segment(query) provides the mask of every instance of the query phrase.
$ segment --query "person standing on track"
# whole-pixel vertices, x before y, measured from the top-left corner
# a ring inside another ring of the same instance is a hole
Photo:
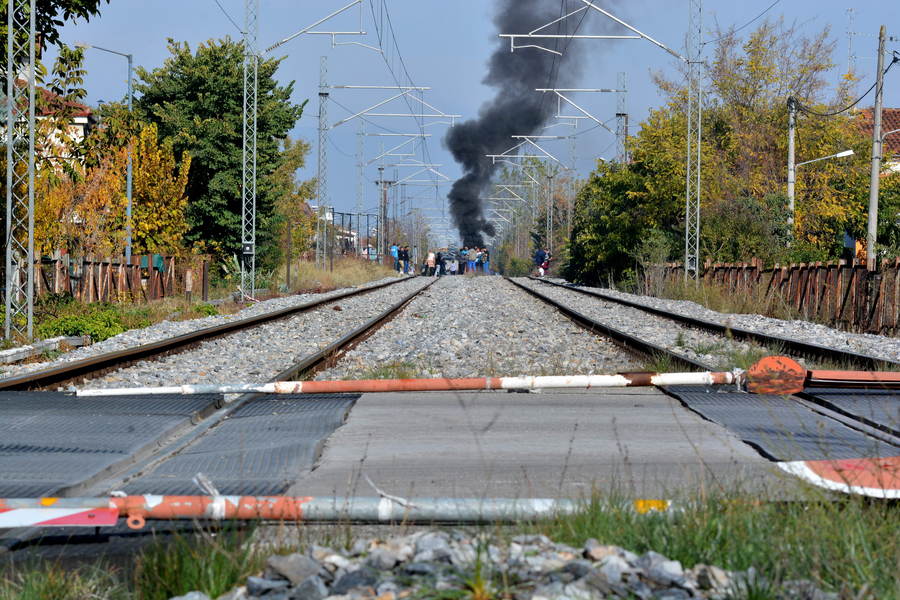
[[[398,256],[400,265],[400,272],[403,274],[408,274],[409,266],[409,250],[408,246],[401,246],[398,252]]]
[[[491,275],[490,266],[490,257],[489,252],[486,248],[482,248],[482,260],[484,273],[487,275]]]
[[[389,249],[394,262],[394,270],[398,272],[400,271],[399,251],[399,247],[396,243],[392,243]]]
[[[547,257],[547,253],[544,249],[539,247],[535,253],[533,261],[537,272],[539,276],[543,276],[543,266],[545,261]]]
[[[434,252],[429,251],[427,255],[426,262],[427,269],[425,274],[428,276],[433,276],[435,271],[436,257]]]

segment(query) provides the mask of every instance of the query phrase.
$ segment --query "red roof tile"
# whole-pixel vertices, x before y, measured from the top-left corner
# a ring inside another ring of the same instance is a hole
[[[882,132],[885,133],[895,130],[900,130],[900,108],[882,108]],[[873,116],[874,108],[867,108],[860,111],[861,127],[866,134],[871,137],[874,125],[873,122]],[[900,131],[885,137],[885,152],[890,152],[896,157],[900,157]]]

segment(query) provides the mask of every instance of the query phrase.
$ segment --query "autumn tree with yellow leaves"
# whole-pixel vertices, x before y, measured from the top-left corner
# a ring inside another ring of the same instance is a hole
[[[795,223],[792,230],[788,225],[786,182],[788,100],[791,96],[820,113],[835,112],[853,102],[849,78],[831,87],[834,43],[827,29],[809,37],[781,21],[766,21],[742,40],[734,31],[718,31],[705,64],[701,182],[701,260],[740,261],[759,256],[767,263],[834,259],[840,255],[844,231],[858,237],[864,231],[871,142],[862,132],[858,113],[851,109],[829,117],[801,113],[797,120],[796,149],[798,163],[852,148],[854,156],[804,165],[797,170]],[[665,105],[652,111],[636,135],[628,140],[632,162],[626,165],[601,163],[579,192],[567,275],[575,280],[596,282],[638,267],[636,259],[646,239],[663,240],[669,258],[680,260],[683,254],[687,91],[683,83],[656,76],[657,85],[669,97]],[[883,189],[897,188],[887,181]]]
[[[82,167],[74,162],[65,172],[49,168],[40,170],[36,184],[35,230],[36,247],[46,254],[62,247],[75,254],[102,256],[120,255],[124,252],[127,197],[125,191],[126,180],[127,146],[105,147],[93,166]],[[185,190],[191,160],[189,154],[177,158],[170,142],[160,141],[155,124],[146,124],[130,142],[133,153],[132,245],[134,254],[153,253],[178,254],[184,251],[183,238],[187,225],[184,213],[187,205]]]

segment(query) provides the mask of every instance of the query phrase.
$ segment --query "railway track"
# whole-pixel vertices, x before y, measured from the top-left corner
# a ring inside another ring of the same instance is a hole
[[[245,394],[227,401],[221,396],[207,398],[204,405],[173,421],[165,431],[158,432],[86,476],[43,491],[41,495],[78,496],[108,493],[111,489],[145,492],[166,493],[164,476],[151,476],[165,470],[167,465],[188,459],[188,468],[194,468],[189,459],[205,441],[220,435],[245,412],[259,410],[269,402],[278,410],[286,410],[286,406],[299,406],[289,398],[273,400],[255,394]],[[178,351],[212,338],[220,337],[332,303],[396,284],[392,282],[319,299],[296,307],[196,332],[154,344],[0,381],[1,390],[34,390],[99,375],[121,365]],[[403,313],[405,319],[421,316],[406,314],[405,309],[418,300],[424,303],[424,295],[438,280],[430,280],[405,293],[384,310],[279,372],[271,381],[298,380],[308,378],[338,362],[341,358],[376,335],[388,335],[382,328]],[[542,292],[534,281],[530,286],[520,281],[508,280],[518,290],[552,307],[567,319],[591,333],[609,339],[630,354],[641,357],[665,355],[680,368],[688,370],[710,370],[711,366],[599,320]],[[875,440],[884,447],[900,448],[900,433],[895,426],[843,410],[841,406],[811,394],[798,394],[792,401],[829,422],[845,426],[867,439]],[[672,321],[720,335],[726,335],[722,326],[674,314]],[[223,493],[276,493],[268,488],[245,490],[243,480],[236,480],[230,489],[227,477],[219,476],[214,481],[224,481]],[[353,403],[352,399],[337,407],[335,427],[345,418]],[[485,285],[495,285],[501,278],[477,278]],[[738,333],[757,343],[762,338],[753,338],[754,332]],[[436,292],[428,302],[441,302],[441,293]],[[553,288],[574,291],[571,287],[554,284]],[[464,286],[468,283],[460,277],[454,283]],[[227,464],[227,455],[215,459]],[[844,353],[840,360],[846,360],[853,353]],[[840,352],[830,350],[832,359]],[[23,534],[28,538],[38,531]],[[290,425],[288,410],[286,426]],[[808,343],[798,347],[808,349]],[[311,407],[317,403],[302,403]],[[686,408],[695,410],[688,402]]]
[[[879,370],[889,366],[900,367],[900,364],[867,355],[739,328],[727,327],[717,323],[651,307],[592,290],[531,277],[528,279],[554,288],[595,298],[600,301],[628,307],[671,322],[724,337],[749,341],[764,347],[778,347],[778,353],[787,353],[799,357],[832,361],[855,368]],[[835,391],[811,389],[791,395],[791,400],[831,421],[838,422],[869,437],[900,448],[900,421],[892,420],[889,407],[878,417],[852,410],[832,399]],[[645,355],[664,356],[673,363],[689,369],[707,371],[721,366],[690,358],[664,345],[650,343],[631,333],[627,333],[578,311],[562,302],[520,282],[509,280],[513,284],[568,316],[585,328],[609,336],[626,348]],[[666,392],[679,397],[673,389]]]
[[[638,310],[688,327],[733,339],[749,341],[764,347],[774,348],[797,357],[833,362],[867,370],[881,370],[887,367],[900,367],[900,363],[864,354],[813,343],[736,327],[723,325],[715,322],[665,310],[632,301],[596,290],[585,289],[572,284],[563,284],[540,278],[529,277],[529,279],[545,285],[568,290],[575,293]]]
[[[84,381],[141,361],[154,360],[169,355],[184,352],[206,342],[317,309],[330,303],[363,295],[405,282],[411,279],[399,279],[365,287],[353,289],[313,300],[302,304],[197,330],[162,340],[79,360],[0,379],[0,391],[20,391],[46,389]]]

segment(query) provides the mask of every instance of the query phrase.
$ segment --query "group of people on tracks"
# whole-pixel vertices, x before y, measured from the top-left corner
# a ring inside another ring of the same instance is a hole
[[[403,274],[412,274],[412,264],[410,260],[410,250],[408,245],[403,245],[401,246],[396,243],[392,243],[389,250],[394,262],[394,270]]]
[[[490,253],[487,248],[470,247],[466,246],[459,250],[455,248],[442,248],[435,251],[429,251],[422,267],[422,275],[438,277],[445,275],[462,275],[467,273],[491,275],[490,264]]]

